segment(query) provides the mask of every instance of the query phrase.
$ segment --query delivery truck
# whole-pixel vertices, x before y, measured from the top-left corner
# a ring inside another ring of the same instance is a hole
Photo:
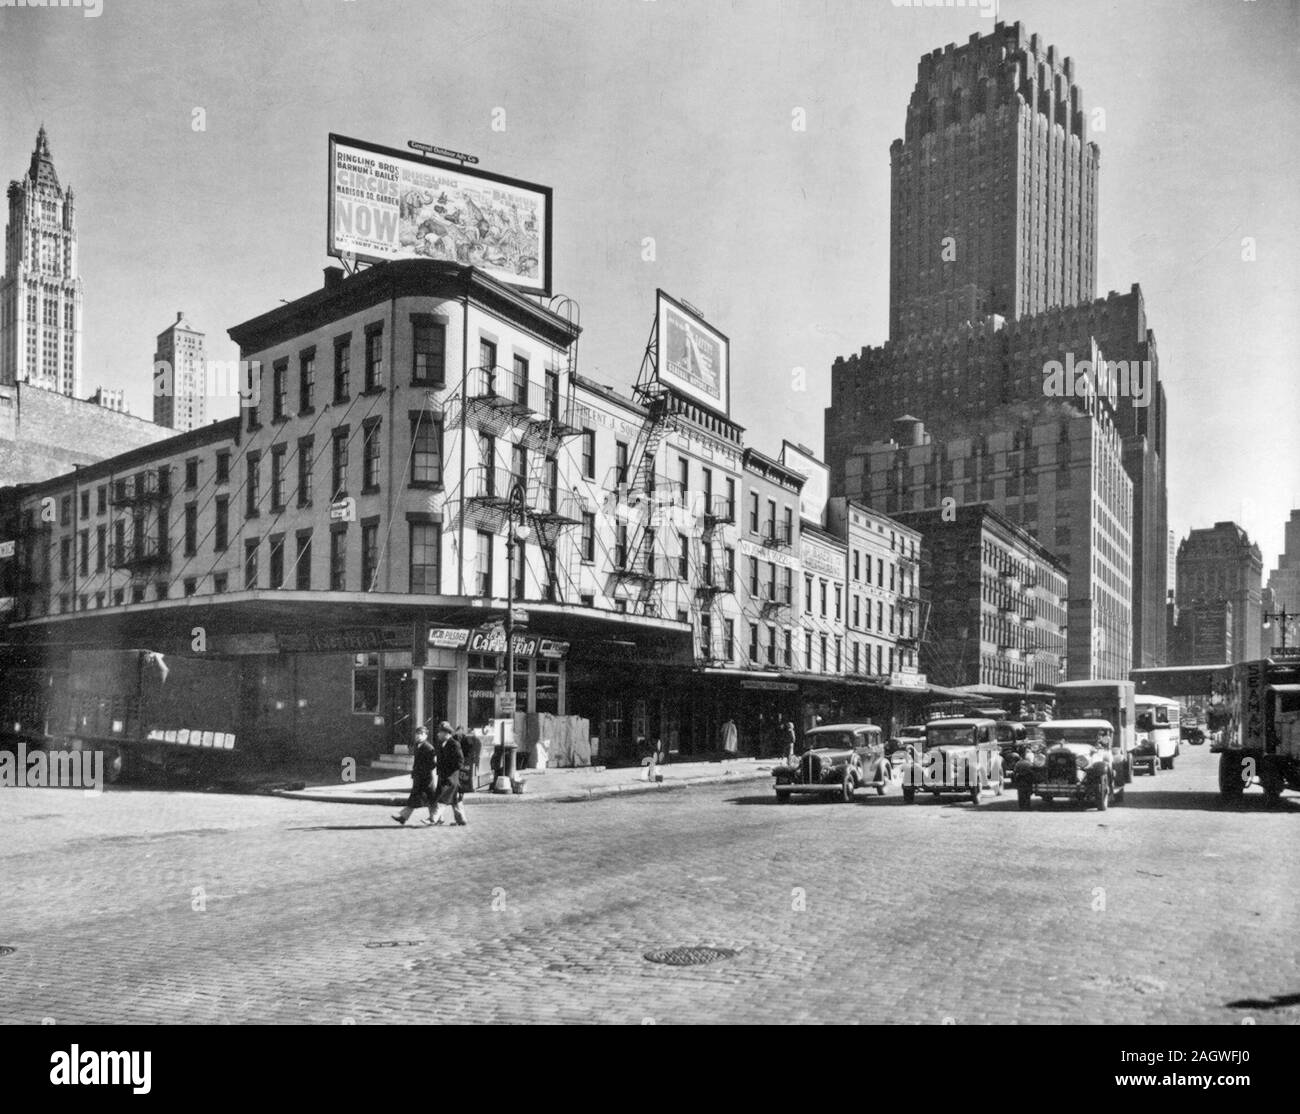
[[[1275,803],[1285,789],[1300,791],[1300,648],[1275,651],[1271,658],[1240,663],[1224,669],[1214,681],[1214,697],[1206,717],[1212,752],[1219,754],[1218,776],[1220,795],[1226,801],[1238,800],[1249,785],[1260,784],[1269,803]]]

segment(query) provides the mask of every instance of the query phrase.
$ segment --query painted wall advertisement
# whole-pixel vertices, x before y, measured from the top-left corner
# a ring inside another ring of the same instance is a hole
[[[800,494],[800,518],[820,524],[824,522],[825,509],[829,496],[829,467],[800,446],[784,441],[781,462],[787,467],[806,478]]]
[[[394,150],[331,134],[329,146],[329,254],[337,256],[351,255],[370,262],[419,258],[449,261],[477,267],[495,279],[528,292],[549,295],[551,284],[551,244],[552,192],[550,188],[447,163],[413,157]]]
[[[802,542],[801,556],[805,571],[815,573],[838,579],[844,579],[845,574],[844,553],[816,543],[805,537]]]
[[[714,411],[729,416],[729,339],[660,289],[657,293],[658,380]]]

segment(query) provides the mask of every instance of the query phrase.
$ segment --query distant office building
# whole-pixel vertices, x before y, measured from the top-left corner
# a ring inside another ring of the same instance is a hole
[[[101,386],[85,400],[106,409],[121,413],[131,413],[125,399],[125,391],[121,389],[111,389]]]
[[[1229,600],[1199,601],[1177,608],[1175,621],[1171,630],[1170,664],[1178,666],[1227,664],[1242,658],[1234,653],[1234,608],[1230,601]]]
[[[1050,692],[1065,675],[1069,588],[1066,568],[1027,532],[982,503],[956,508],[950,515],[939,509],[901,514],[899,520],[919,531],[922,538],[921,593],[928,608],[925,638],[921,646],[921,664],[929,682],[946,686],[989,685],[1029,692]]]
[[[26,176],[9,183],[3,279],[0,283],[0,386],[25,383],[72,397],[80,395],[82,286],[78,273],[77,240],[73,190],[60,185],[43,125],[39,131]]]
[[[206,423],[206,367],[204,334],[191,327],[179,311],[174,323],[158,336],[154,364],[154,421],[159,425],[182,431],[188,431]]]
[[[1268,586],[1272,593],[1272,603],[1269,610],[1285,609],[1289,614],[1300,615],[1300,508],[1292,511],[1285,526],[1284,551],[1278,558],[1277,566],[1269,573]]]
[[[1258,546],[1251,542],[1244,529],[1232,522],[1218,522],[1213,527],[1193,530],[1178,549],[1176,600],[1181,631],[1187,623],[1199,626],[1229,624],[1232,637],[1226,641],[1211,640],[1208,634],[1182,639],[1180,654],[1193,653],[1193,659],[1178,664],[1206,664],[1215,660],[1236,661],[1251,660],[1261,656],[1262,599],[1261,595],[1262,557]],[[1221,648],[1230,656],[1220,659],[1205,656],[1218,653]],[[1230,604],[1226,613],[1219,605]]]

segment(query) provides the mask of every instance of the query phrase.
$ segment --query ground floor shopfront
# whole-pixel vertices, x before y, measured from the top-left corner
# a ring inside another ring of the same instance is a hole
[[[878,723],[887,738],[905,725],[924,721],[926,704],[950,691],[933,687],[893,685],[826,675],[657,666],[638,663],[608,663],[596,669],[571,661],[567,680],[570,705],[575,713],[590,718],[592,734],[598,738],[598,762],[609,765],[637,762],[656,749],[670,760],[714,758],[724,754],[726,722],[735,723],[738,755],[764,758],[784,755],[785,744],[781,726],[787,719],[794,724],[797,741],[814,725],[849,721]]]
[[[144,649],[175,664],[186,658],[186,675],[211,665],[211,701],[229,707],[229,723],[220,726],[235,735],[234,759],[263,763],[301,759],[366,761],[409,747],[416,725],[435,726],[444,720],[469,730],[483,729],[497,716],[501,696],[511,692],[519,715],[574,715],[568,691],[570,651],[586,663],[624,654],[638,661],[689,653],[689,627],[600,614],[562,606],[534,606],[516,620],[512,678],[508,678],[504,610],[480,599],[439,602],[360,595],[322,601],[320,593],[250,592],[214,599],[163,600],[137,607],[105,608],[16,625],[10,630],[8,667],[67,680],[96,655],[126,655]],[[133,699],[125,679],[122,692],[104,693],[100,703]],[[77,725],[69,721],[46,734],[73,733]],[[169,710],[184,730],[184,708]]]

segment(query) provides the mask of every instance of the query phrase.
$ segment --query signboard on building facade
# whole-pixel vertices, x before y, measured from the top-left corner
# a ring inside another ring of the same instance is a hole
[[[829,495],[830,467],[802,448],[788,441],[783,441],[781,463],[806,478],[800,494],[800,518],[820,524],[824,523],[825,510]]]
[[[11,540],[7,541],[0,541],[0,558],[13,558],[15,551],[15,542]]]
[[[739,547],[743,555],[764,561],[773,563],[781,567],[791,569],[797,572],[801,570],[800,560],[787,552],[759,545],[747,539],[740,539]]]
[[[281,652],[323,652],[336,651],[359,652],[376,652],[386,650],[409,650],[412,636],[411,626],[402,626],[367,628],[345,628],[337,629],[278,633],[277,642]]]
[[[729,416],[730,385],[729,380],[729,339],[661,290],[657,290],[658,380],[665,385],[725,416]]]
[[[505,631],[498,626],[490,629],[442,628],[433,627],[429,629],[428,644],[433,647],[444,649],[457,649],[466,648],[470,653],[480,654],[503,655],[506,651]],[[557,660],[566,657],[569,647],[569,642],[531,634],[515,634],[513,641],[514,653],[519,658],[539,658]]]
[[[845,578],[845,558],[844,553],[833,548],[816,543],[804,535],[802,539],[802,561],[806,571],[841,579]]]
[[[417,158],[389,148],[333,134],[329,135],[328,254],[376,262],[400,259],[434,259],[474,266],[499,281],[533,294],[551,294],[552,189],[536,184],[434,160]]]

